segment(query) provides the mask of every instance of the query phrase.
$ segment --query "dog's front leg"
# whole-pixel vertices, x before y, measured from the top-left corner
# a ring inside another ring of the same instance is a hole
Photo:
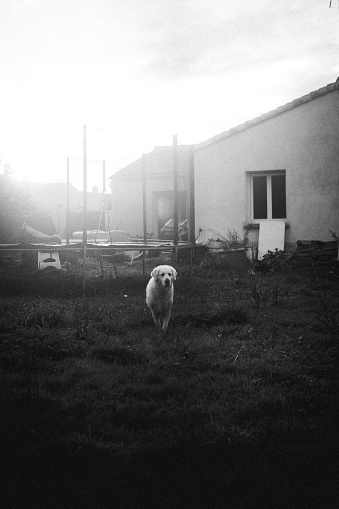
[[[156,314],[153,310],[151,310],[154,321],[155,324],[157,328],[161,330],[161,326],[162,326],[160,318],[160,316]]]
[[[168,311],[166,315],[163,319],[162,324],[162,331],[165,332],[166,332],[171,315],[171,306]]]

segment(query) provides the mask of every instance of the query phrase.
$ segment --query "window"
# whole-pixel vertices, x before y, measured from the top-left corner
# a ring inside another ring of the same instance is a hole
[[[253,174],[250,175],[251,183],[251,220],[272,219],[286,219],[286,171],[277,171],[275,172],[269,172]]]

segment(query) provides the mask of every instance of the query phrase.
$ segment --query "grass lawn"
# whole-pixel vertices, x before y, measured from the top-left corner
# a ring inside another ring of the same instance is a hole
[[[145,289],[149,276],[142,276],[141,265],[118,266],[119,277],[101,277],[93,260],[84,298],[80,273],[13,273],[3,271],[0,276],[1,494],[2,507],[11,508],[142,508],[338,508],[336,468],[338,464],[337,421],[337,350],[339,327],[339,294],[338,275],[325,268],[302,269],[293,267],[278,273],[259,274],[195,266],[191,277],[186,265],[175,265],[178,272],[172,317],[165,337],[157,332],[145,303]],[[147,260],[147,275],[160,260]]]

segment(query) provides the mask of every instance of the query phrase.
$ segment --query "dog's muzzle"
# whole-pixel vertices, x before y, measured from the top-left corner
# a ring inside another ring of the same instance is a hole
[[[171,286],[171,280],[169,279],[165,279],[164,282],[164,286],[167,287]]]

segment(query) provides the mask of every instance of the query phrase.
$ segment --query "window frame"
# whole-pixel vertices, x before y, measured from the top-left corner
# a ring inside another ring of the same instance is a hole
[[[287,204],[286,207],[286,217],[282,218],[272,218],[272,176],[277,176],[281,175],[285,176],[285,190],[286,188],[286,170],[282,169],[277,170],[259,171],[248,172],[249,184],[249,204],[250,222],[255,224],[259,223],[263,221],[286,221],[287,217]],[[266,177],[267,189],[266,188],[267,198],[267,218],[255,219],[254,216],[254,200],[253,177]],[[286,190],[285,192],[285,201],[286,199]]]

